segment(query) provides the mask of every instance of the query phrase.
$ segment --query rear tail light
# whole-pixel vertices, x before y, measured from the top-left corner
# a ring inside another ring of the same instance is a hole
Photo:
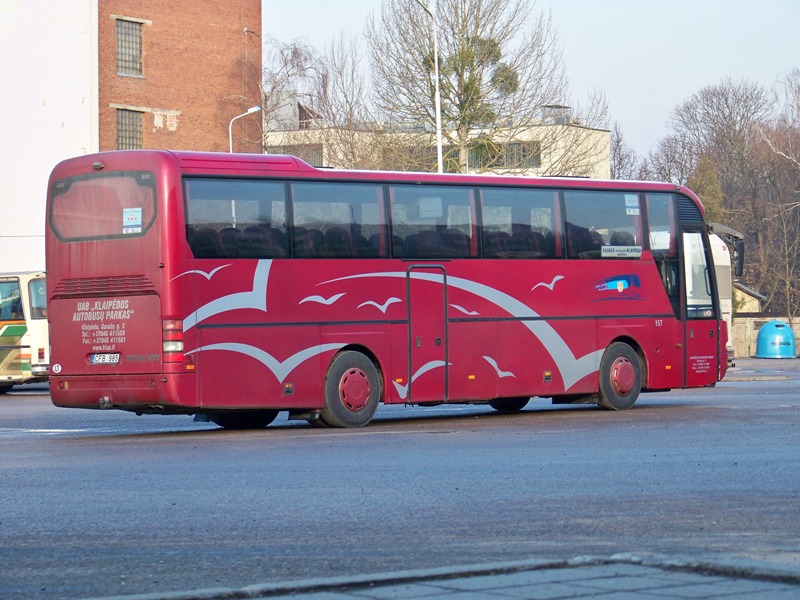
[[[45,358],[45,349],[43,348],[38,348],[38,362],[44,362]]]
[[[183,339],[183,324],[182,320],[164,320],[162,324],[162,343],[163,361],[166,363],[179,363],[183,362],[184,358],[183,352],[184,348]]]

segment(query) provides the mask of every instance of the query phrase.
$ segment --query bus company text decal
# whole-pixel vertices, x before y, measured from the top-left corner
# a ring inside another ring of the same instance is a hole
[[[130,320],[135,311],[129,307],[129,299],[123,299],[97,300],[92,303],[88,301],[78,301],[72,317],[72,322],[81,322],[81,336],[83,345],[91,345],[93,351],[110,351],[118,344],[124,344],[126,340],[126,321]]]

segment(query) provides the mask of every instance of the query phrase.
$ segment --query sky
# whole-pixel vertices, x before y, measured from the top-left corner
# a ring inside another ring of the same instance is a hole
[[[573,104],[587,105],[591,90],[603,91],[608,102],[610,127],[618,123],[627,144],[643,156],[669,133],[669,114],[674,108],[704,87],[719,84],[725,77],[756,82],[770,89],[793,68],[800,67],[800,35],[796,32],[800,19],[800,0],[537,0],[537,10],[550,13],[559,37],[568,75]],[[262,0],[264,19],[263,32],[285,43],[302,38],[320,51],[341,34],[360,35],[370,12],[379,13],[381,0]]]

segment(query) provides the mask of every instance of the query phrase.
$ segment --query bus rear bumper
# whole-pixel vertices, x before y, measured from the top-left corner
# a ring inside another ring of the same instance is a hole
[[[50,395],[54,406],[69,408],[109,409],[119,409],[142,413],[177,414],[193,414],[197,408],[197,396],[195,388],[195,377],[191,374],[141,374],[143,375],[117,376],[105,379],[94,376],[50,376]]]

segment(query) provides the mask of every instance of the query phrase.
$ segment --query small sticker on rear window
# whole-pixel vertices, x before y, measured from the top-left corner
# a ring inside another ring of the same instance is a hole
[[[142,211],[141,207],[136,207],[132,208],[123,208],[123,234],[127,234],[142,233]]]

